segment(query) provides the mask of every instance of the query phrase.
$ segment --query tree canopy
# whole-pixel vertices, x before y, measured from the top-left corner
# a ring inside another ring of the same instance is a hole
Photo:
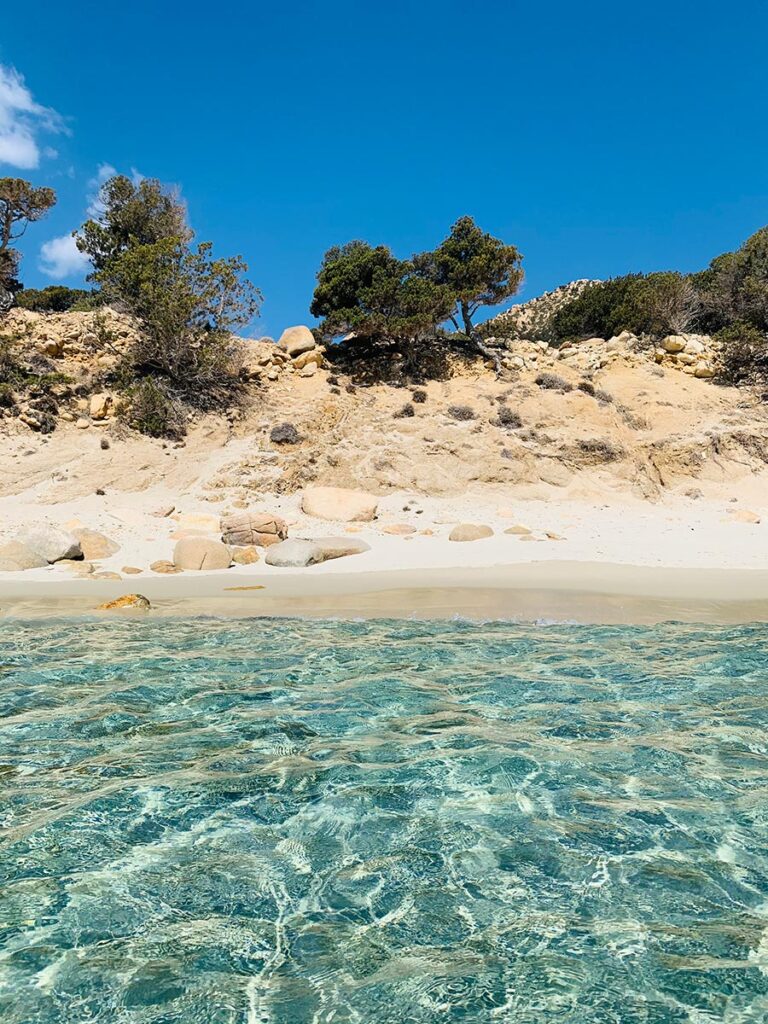
[[[310,309],[313,315],[323,319],[319,329],[331,338],[350,333],[373,340],[387,340],[397,342],[412,342],[435,330],[436,326],[448,317],[453,303],[449,290],[417,274],[413,262],[397,259],[386,245],[373,247],[359,240],[329,249],[324,256],[317,278],[317,284]]]
[[[5,177],[0,179],[0,291],[10,296],[22,286],[17,278],[20,255],[11,243],[21,237],[25,232],[29,224],[40,220],[56,204],[56,195],[53,189],[46,187],[34,187],[29,181],[19,178]],[[8,305],[7,299],[0,299],[1,304]]]
[[[107,180],[101,187],[97,204],[99,213],[87,220],[75,235],[77,248],[89,257],[94,269],[91,279],[98,279],[98,275],[114,260],[133,247],[153,244],[167,238],[177,238],[184,242],[191,241],[192,233],[187,224],[186,208],[177,191],[164,185],[156,179],[145,178],[137,182],[123,175],[116,175]]]
[[[414,257],[414,264],[417,274],[450,292],[453,299],[453,308],[449,317],[457,331],[463,331],[469,338],[474,334],[473,318],[480,307],[497,305],[516,294],[523,279],[522,257],[516,247],[505,243],[479,228],[471,217],[464,216],[454,223],[448,236],[434,251],[422,253]]]

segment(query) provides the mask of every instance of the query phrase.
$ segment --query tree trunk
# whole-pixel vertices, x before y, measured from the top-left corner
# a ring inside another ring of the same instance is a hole
[[[501,363],[499,355],[487,347],[480,339],[477,335],[471,320],[471,316],[467,303],[462,301],[460,305],[461,314],[464,326],[464,332],[468,338],[473,348],[484,358],[493,362],[497,378],[501,372]]]

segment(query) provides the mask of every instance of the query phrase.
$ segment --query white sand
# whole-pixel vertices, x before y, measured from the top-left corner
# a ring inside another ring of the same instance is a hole
[[[768,609],[768,506],[748,508],[762,518],[758,524],[738,520],[743,503],[672,498],[659,504],[630,500],[605,506],[584,503],[504,500],[503,491],[489,488],[458,498],[430,498],[400,493],[382,498],[375,523],[343,525],[309,519],[299,511],[299,496],[264,498],[251,506],[279,513],[289,521],[291,537],[308,537],[347,533],[370,543],[371,551],[304,569],[277,569],[260,562],[219,573],[190,573],[166,577],[148,571],[151,561],[172,558],[174,530],[193,529],[215,537],[218,517],[228,506],[191,495],[177,500],[164,487],[140,493],[95,495],[51,506],[24,494],[0,498],[0,512],[7,535],[13,525],[43,520],[98,529],[121,544],[121,551],[99,563],[99,569],[120,572],[125,565],[144,570],[121,580],[74,579],[71,572],[58,567],[0,574],[0,601],[6,614],[54,600],[71,610],[89,611],[106,598],[137,590],[172,611],[194,602],[195,612],[271,613],[396,613],[542,615],[554,608],[571,617],[590,606],[589,619],[652,621],[660,618],[763,618],[763,601]],[[455,522],[485,523],[495,530],[493,537],[468,543],[450,542],[447,536]],[[392,536],[382,533],[382,526],[405,522],[433,535]],[[502,531],[517,523],[530,528],[537,540],[525,540]],[[151,511],[174,503],[180,507],[176,519],[155,517]],[[634,607],[615,603],[624,596]],[[601,594],[602,612],[594,603]],[[548,539],[547,531],[564,539]],[[264,590],[232,590],[254,586]]]

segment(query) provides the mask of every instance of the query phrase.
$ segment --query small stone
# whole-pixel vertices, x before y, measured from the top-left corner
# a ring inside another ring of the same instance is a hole
[[[106,393],[98,393],[91,397],[89,405],[89,412],[92,420],[104,420],[109,413],[112,405],[112,397]]]
[[[235,564],[244,565],[254,564],[260,560],[259,552],[255,546],[248,546],[234,549],[232,555],[232,559]]]
[[[88,429],[90,426],[90,421],[85,418],[81,417],[76,420],[75,424],[76,428],[81,429]]]
[[[130,566],[123,566],[121,570],[122,573],[128,575],[136,575],[140,574],[144,571],[138,567]]]
[[[669,335],[662,340],[661,345],[665,352],[670,353],[678,353],[684,351],[687,343],[687,339],[680,335]]]
[[[463,523],[454,527],[449,535],[449,541],[464,542],[473,541],[486,538],[493,535],[493,531],[491,527],[481,524],[475,524]]]
[[[167,560],[158,560],[150,563],[150,568],[153,572],[161,574],[175,574],[183,571],[172,562]]]
[[[523,536],[531,534],[532,531],[528,528],[520,524],[516,524],[511,527],[504,530],[504,534],[519,535]]]
[[[416,527],[409,524],[399,523],[396,523],[383,526],[381,532],[385,534],[400,536],[405,536],[410,535],[416,532]]]

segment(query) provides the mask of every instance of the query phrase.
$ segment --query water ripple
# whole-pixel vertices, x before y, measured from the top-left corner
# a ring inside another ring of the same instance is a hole
[[[85,620],[0,622],[0,1019],[9,1024],[429,1024],[455,1021],[527,1024],[743,1024],[768,1020],[768,638],[764,627],[596,627],[495,623],[164,620],[160,622]]]

